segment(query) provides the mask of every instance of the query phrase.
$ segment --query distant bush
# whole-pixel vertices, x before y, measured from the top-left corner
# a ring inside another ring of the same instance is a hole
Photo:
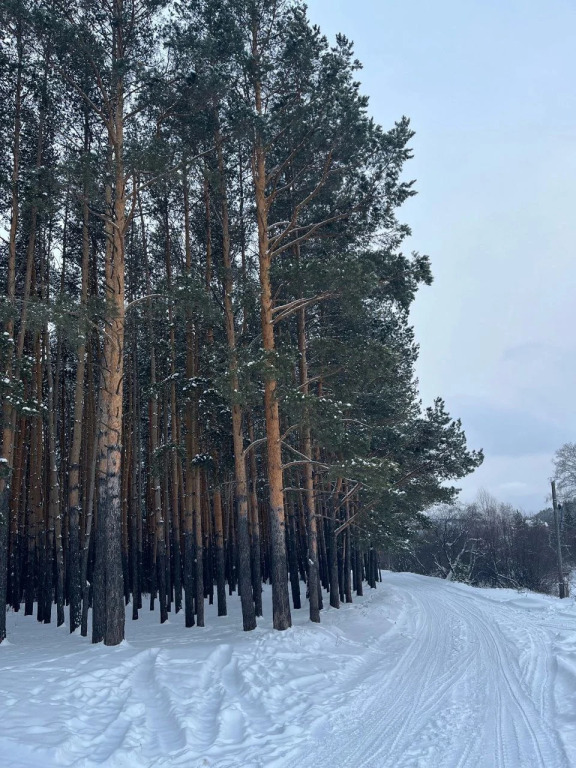
[[[551,509],[534,516],[527,516],[507,505],[499,502],[485,493],[481,493],[476,502],[465,505],[442,505],[429,510],[426,522],[401,551],[390,557],[390,566],[397,570],[407,570],[481,586],[522,588],[544,593],[557,593],[557,571],[554,532]],[[574,565],[576,530],[572,525],[572,515],[567,515],[562,521],[563,552],[565,568],[569,571]]]

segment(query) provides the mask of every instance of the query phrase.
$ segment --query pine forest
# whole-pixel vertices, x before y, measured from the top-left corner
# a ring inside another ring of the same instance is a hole
[[[114,646],[124,639],[125,618],[151,608],[163,624],[171,612],[184,612],[186,627],[203,626],[207,601],[225,616],[228,601],[240,599],[243,630],[253,630],[262,611],[262,584],[271,584],[274,629],[289,628],[293,610],[309,611],[310,621],[319,623],[323,604],[337,607],[379,580],[379,556],[409,539],[432,504],[448,502],[458,493],[451,484],[476,469],[483,453],[469,449],[460,422],[448,414],[441,399],[422,405],[414,372],[418,349],[408,315],[418,289],[433,280],[428,256],[405,250],[410,231],[399,210],[416,191],[410,173],[412,128],[407,117],[393,115],[389,127],[375,124],[357,79],[361,67],[346,36],[330,41],[308,19],[305,6],[285,0],[0,0],[0,332],[2,443],[0,466],[0,642],[6,637],[6,610],[21,611]]]

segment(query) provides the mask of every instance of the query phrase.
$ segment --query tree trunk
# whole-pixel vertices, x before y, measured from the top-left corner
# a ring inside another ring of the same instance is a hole
[[[47,400],[49,463],[49,524],[50,538],[53,542],[56,560],[55,576],[56,574],[55,592],[57,611],[57,626],[61,626],[64,622],[64,565],[61,509],[60,504],[60,493],[58,467],[56,461],[56,436],[54,392],[54,387],[50,349],[50,340],[47,326],[44,332],[45,339],[48,394]],[[50,580],[53,573],[49,573]]]
[[[302,444],[301,449],[304,456],[309,460],[304,466],[304,481],[307,530],[308,570],[308,585],[310,621],[320,623],[319,594],[318,556],[318,538],[314,491],[311,430],[308,418],[307,417],[301,429]],[[300,391],[305,397],[309,396],[306,329],[306,311],[304,307],[298,311],[299,372],[300,376]]]
[[[225,580],[225,558],[224,547],[223,524],[222,499],[221,489],[218,485],[214,491],[213,503],[214,513],[214,519],[216,570],[218,616],[223,616],[227,615]]]
[[[238,532],[238,573],[244,630],[248,631],[256,628],[256,617],[252,590],[249,523],[248,516],[248,489],[244,448],[243,415],[242,407],[238,401],[239,395],[239,387],[238,364],[232,295],[233,287],[228,208],[223,156],[220,133],[216,131],[216,142],[218,157],[222,222],[222,245],[224,276],[223,284],[224,316],[229,355],[229,369],[231,393],[232,429],[235,476],[235,495]]]
[[[89,465],[85,531],[81,567],[82,589],[82,603],[81,636],[87,636],[89,607],[92,601],[92,643],[102,642],[104,635],[104,612],[102,574],[97,571],[93,574],[91,587],[88,580],[89,561],[92,547],[94,548],[95,559],[97,563],[97,549],[100,545],[96,522],[95,508],[97,495],[96,479],[97,473],[106,469],[98,465],[102,452],[100,448],[101,436],[99,429],[95,429],[94,432]],[[96,410],[97,415],[100,411],[99,404]]]
[[[194,455],[194,433],[197,427],[195,416],[194,402],[190,394],[185,410],[186,444],[185,490],[183,528],[184,536],[184,563],[183,576],[185,596],[185,627],[191,627],[195,624],[194,613],[195,569],[194,559],[194,483],[192,459]],[[187,173],[183,173],[184,229],[186,269],[186,274],[190,277],[192,268],[191,257],[190,222],[190,214]],[[194,358],[195,354],[195,340],[191,314],[188,313],[186,324],[186,376],[188,380],[193,378],[195,370]]]
[[[288,502],[288,517],[287,540],[289,568],[289,575],[294,609],[301,609],[300,583],[299,578],[298,559],[296,533],[296,526],[294,505]]]
[[[262,597],[261,546],[259,511],[257,488],[258,477],[255,451],[251,450],[248,457],[250,469],[250,479],[249,483],[250,497],[250,525],[251,547],[251,564],[252,586],[256,616],[263,616]],[[248,424],[248,434],[250,442],[254,442],[254,429],[250,412],[245,412]]]
[[[8,335],[9,345],[5,371],[6,379],[11,380],[13,373],[13,354],[16,275],[16,238],[18,226],[19,200],[19,177],[21,121],[23,55],[22,22],[18,19],[16,30],[16,46],[18,58],[16,75],[14,134],[12,170],[12,192],[7,273],[7,297],[11,304],[11,314],[6,323],[5,330]],[[8,397],[2,404],[3,417],[2,440],[2,451],[0,471],[0,643],[6,638],[6,613],[8,582],[8,549],[11,483],[16,415]],[[34,205],[32,211],[31,234],[32,249],[29,245],[21,318],[21,328],[26,328],[26,310],[30,288],[33,262],[36,210]],[[42,146],[43,112],[41,112],[40,119],[37,155],[37,168],[41,162]],[[16,355],[18,363],[22,356],[24,335],[19,333]],[[20,351],[20,336],[23,343]]]
[[[328,556],[330,595],[330,605],[335,608],[340,608],[339,585],[338,560],[336,528],[336,523],[334,513],[328,523],[329,527]]]
[[[139,545],[139,534],[138,525],[141,518],[141,463],[140,459],[141,451],[141,438],[140,421],[141,417],[138,360],[136,337],[136,327],[133,332],[132,358],[133,386],[132,399],[134,415],[133,424],[133,443],[131,481],[130,504],[130,567],[132,591],[132,619],[137,621],[141,598],[140,572],[141,568],[141,551]]]
[[[77,350],[77,364],[74,403],[74,423],[69,468],[68,501],[69,535],[69,590],[70,632],[74,632],[81,623],[81,594],[82,590],[80,552],[80,462],[82,442],[86,356],[85,330],[82,328]],[[88,296],[89,258],[90,251],[89,230],[89,209],[85,199],[82,208],[83,219],[82,234],[82,269],[81,306],[86,307]],[[86,152],[88,139],[85,135],[85,150]],[[84,195],[88,193],[84,185]]]
[[[102,438],[100,448],[100,471],[98,485],[98,537],[100,544],[96,550],[95,570],[101,572],[103,592],[104,618],[104,644],[117,646],[124,638],[124,626],[125,616],[121,544],[122,530],[121,478],[123,390],[124,304],[124,285],[125,269],[124,265],[125,225],[125,182],[123,164],[123,94],[120,80],[116,90],[116,107],[113,130],[109,132],[113,141],[114,192],[111,233],[111,247],[106,250],[105,280],[107,307],[106,328],[101,349],[101,390],[99,419]]]
[[[273,613],[273,627],[278,630],[284,630],[291,626],[288,584],[284,498],[279,405],[277,397],[277,382],[275,366],[275,344],[273,318],[273,300],[270,274],[271,264],[268,235],[268,201],[266,197],[266,157],[262,137],[257,135],[253,151],[252,164],[258,231],[258,242],[262,343],[266,359],[266,368],[264,388],[264,399],[267,445],[269,497],[270,545]],[[257,113],[262,114],[261,84],[255,80],[255,104]],[[254,56],[258,55],[256,32],[254,32]]]

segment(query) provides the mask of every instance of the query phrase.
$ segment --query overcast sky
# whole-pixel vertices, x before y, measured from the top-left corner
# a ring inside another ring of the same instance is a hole
[[[480,487],[526,511],[536,511],[546,505],[554,451],[564,442],[576,442],[576,46],[576,2],[569,0],[309,0],[309,16],[331,37],[339,31],[354,41],[356,54],[365,66],[359,76],[376,120],[386,127],[403,114],[412,119],[414,156],[406,175],[417,180],[418,196],[405,204],[400,216],[414,231],[408,247],[430,255],[435,279],[432,287],[420,290],[412,315],[421,351],[417,370],[424,404],[440,394],[454,417],[461,417],[471,447],[485,449],[485,465],[460,484],[464,501],[473,498]]]

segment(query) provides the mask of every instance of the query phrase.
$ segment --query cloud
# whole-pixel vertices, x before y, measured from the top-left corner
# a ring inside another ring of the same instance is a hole
[[[517,481],[512,481],[510,482],[501,483],[498,487],[504,492],[509,493],[520,495],[531,495],[532,490],[529,484],[525,482]]]
[[[558,359],[565,356],[566,350],[547,344],[533,341],[509,346],[504,349],[501,356],[503,362],[517,361],[524,362],[531,362],[535,359],[544,359],[549,361],[551,359]]]
[[[472,502],[480,490],[486,490],[499,501],[511,504],[516,508],[528,513],[534,513],[546,507],[550,493],[550,480],[553,470],[550,454],[544,453],[517,457],[507,456],[488,456],[483,465],[471,475],[457,483],[462,490],[459,498],[464,502]]]
[[[473,447],[482,447],[487,456],[526,456],[535,454],[552,453],[571,437],[569,429],[545,417],[526,410],[513,408],[498,404],[480,398],[454,397],[449,402],[450,411],[461,418],[469,443]]]

